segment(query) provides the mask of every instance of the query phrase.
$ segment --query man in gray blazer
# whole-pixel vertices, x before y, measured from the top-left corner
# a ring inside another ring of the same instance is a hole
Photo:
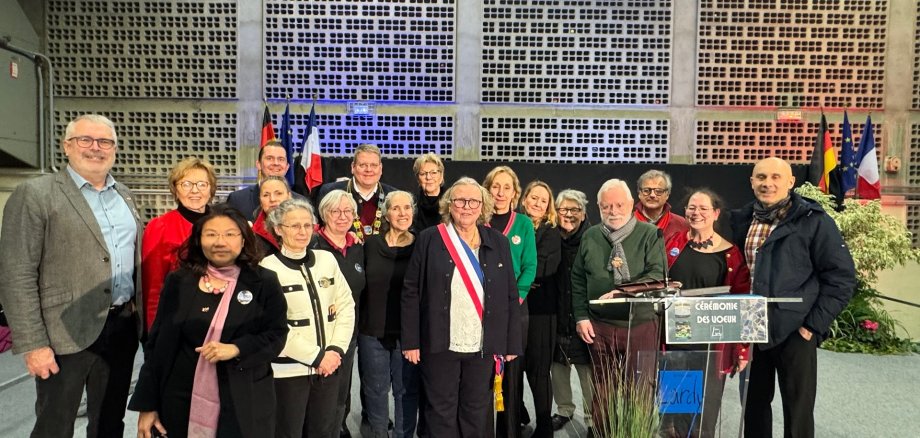
[[[0,242],[0,294],[13,336],[14,353],[24,355],[25,364],[36,382],[36,422],[31,436],[50,437],[73,436],[74,422],[84,389],[87,394],[88,437],[123,436],[123,420],[135,356],[142,323],[134,302],[142,302],[139,271],[142,224],[131,192],[110,175],[117,151],[117,138],[113,123],[101,115],[82,115],[68,124],[61,146],[70,164],[61,172],[28,180],[17,187],[5,205]]]

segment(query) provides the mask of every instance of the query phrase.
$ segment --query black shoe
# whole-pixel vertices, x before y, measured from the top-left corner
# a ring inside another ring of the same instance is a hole
[[[351,434],[348,428],[344,424],[340,430],[339,438],[351,438]]]
[[[520,422],[522,427],[530,423],[531,419],[527,410],[526,407],[522,407],[520,411]]]
[[[392,420],[388,419],[388,423],[387,428],[389,430],[393,430],[394,426],[394,424]]]
[[[556,431],[561,430],[565,425],[571,421],[572,417],[564,416],[558,414],[554,414],[551,419],[552,425],[553,430]]]

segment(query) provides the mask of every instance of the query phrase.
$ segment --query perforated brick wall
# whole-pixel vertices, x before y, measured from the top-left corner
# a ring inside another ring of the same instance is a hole
[[[774,120],[738,121],[724,121],[696,120],[695,163],[704,164],[727,164],[752,163],[767,157],[776,156],[793,163],[803,164],[810,161],[813,152],[819,122],[793,123],[778,123]],[[880,156],[885,144],[882,125],[873,120],[873,131],[876,143],[876,151]],[[832,141],[838,151],[842,143],[841,134],[841,124],[828,122],[828,128]],[[854,144],[858,144],[864,123],[851,123]]]
[[[888,0],[699,0],[699,35],[697,90],[697,105],[705,106],[772,107],[776,106],[842,108],[883,108],[885,53],[887,49]]]
[[[454,150],[454,130],[455,122],[453,116],[399,115],[377,115],[373,117],[357,117],[339,114],[317,114],[317,125],[320,132],[320,146],[323,156],[352,156],[356,147],[361,144],[370,143],[379,147],[383,156],[398,158],[414,157],[430,151],[442,157],[451,158]],[[309,115],[309,106],[304,113],[291,113],[291,120],[295,149],[300,148]],[[281,125],[283,113],[276,114],[273,123],[277,130]]]
[[[269,99],[311,99],[338,101],[361,100],[411,102],[449,102],[454,100],[456,6],[454,0],[415,0],[397,2],[380,0],[264,0],[263,38],[265,52],[264,73],[265,96]]]
[[[664,105],[669,104],[672,25],[672,2],[668,0],[593,0],[558,2],[539,0],[483,0],[482,58],[481,101],[490,103]]]
[[[600,162],[667,163],[669,151],[669,121],[664,119],[561,118],[533,117],[483,117],[481,121],[481,158],[485,161],[561,162]]]
[[[46,24],[47,48],[56,72],[55,91],[58,96],[79,97],[233,99],[237,97],[237,1],[200,0],[179,2],[131,0],[109,1],[67,0],[49,0],[46,4]]]
[[[117,155],[112,172],[115,177],[137,192],[137,201],[148,220],[175,207],[175,203],[167,188],[167,177],[173,166],[186,157],[195,156],[206,158],[213,166],[218,177],[236,176],[238,172],[237,117],[236,113],[195,112],[128,111],[99,111],[114,122],[118,136],[118,146]],[[63,138],[68,122],[83,113],[83,111],[58,109],[55,113],[56,121],[55,139]],[[67,160],[58,146],[53,157],[58,166],[64,166]],[[219,184],[218,190],[224,191],[236,189],[236,185],[232,183]]]

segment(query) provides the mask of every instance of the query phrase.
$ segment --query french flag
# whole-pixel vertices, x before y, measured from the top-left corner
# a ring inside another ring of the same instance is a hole
[[[306,196],[315,188],[323,184],[323,177],[319,139],[319,133],[314,103],[311,109],[306,128],[304,132],[304,138],[301,148],[301,153],[297,162],[294,189],[296,192]]]
[[[858,149],[856,158],[858,163],[857,172],[858,177],[856,191],[857,196],[862,199],[880,199],[880,184],[878,160],[876,155],[874,135],[872,127],[871,116],[868,116],[863,130]]]

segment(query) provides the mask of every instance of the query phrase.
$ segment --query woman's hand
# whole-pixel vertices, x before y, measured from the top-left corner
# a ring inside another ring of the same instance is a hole
[[[152,429],[156,428],[160,435],[166,436],[167,431],[158,418],[158,413],[155,411],[150,411],[148,412],[140,412],[138,418],[138,424],[137,428],[138,432],[138,438],[152,438]]]
[[[215,363],[219,361],[224,361],[232,359],[238,356],[240,353],[239,349],[233,344],[226,344],[214,341],[213,341],[203,345],[203,346],[196,348],[195,351],[200,353],[203,357],[211,363]]]
[[[519,356],[516,355],[505,355],[504,358],[506,362],[510,362],[514,360]]]
[[[319,367],[317,369],[322,377],[327,377],[335,372],[341,364],[341,357],[338,352],[329,350],[330,351],[325,351],[323,358],[320,363]]]
[[[420,361],[420,349],[414,349],[412,350],[404,350],[403,355],[410,363],[414,364],[418,364]]]

